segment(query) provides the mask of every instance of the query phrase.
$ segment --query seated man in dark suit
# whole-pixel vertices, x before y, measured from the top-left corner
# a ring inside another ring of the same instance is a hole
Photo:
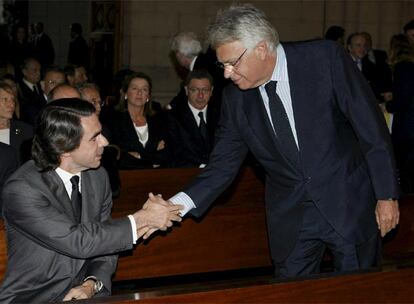
[[[213,87],[213,80],[211,76],[207,71],[201,70],[193,70],[187,77],[185,84],[186,99],[179,103],[168,114],[168,140],[167,144],[171,147],[173,155],[172,165],[176,167],[203,167],[207,164],[209,155],[212,149],[214,140],[214,133],[217,125],[219,113],[214,106],[210,106],[209,102],[212,95]]]
[[[35,303],[90,298],[95,295],[100,296],[111,294],[111,277],[115,270],[117,262],[116,252],[131,249],[139,237],[146,236],[147,232],[160,228],[164,230],[172,225],[172,221],[180,221],[178,214],[180,208],[159,202],[148,204],[142,209],[129,216],[112,220],[110,216],[112,203],[111,192],[107,174],[103,168],[99,168],[104,147],[109,143],[101,133],[101,127],[93,105],[77,98],[58,100],[50,103],[42,112],[36,131],[32,149],[33,159],[22,166],[10,177],[3,190],[3,212],[7,234],[8,246],[8,266],[0,292],[0,303]]]
[[[18,167],[18,160],[14,149],[8,145],[0,142],[0,217],[2,217],[2,205],[1,195],[4,183],[5,183],[8,178]]]
[[[39,113],[42,110],[46,103],[43,92],[41,88],[40,82],[41,78],[41,66],[37,59],[31,58],[26,58],[22,66],[23,79],[19,82],[18,87],[19,88],[18,92],[19,94],[18,99],[21,104],[21,120],[22,120],[34,126],[34,124]]]

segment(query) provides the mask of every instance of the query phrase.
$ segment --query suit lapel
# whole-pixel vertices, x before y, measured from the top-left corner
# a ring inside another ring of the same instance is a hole
[[[82,212],[81,221],[83,222],[87,222],[93,219],[93,214],[95,214],[94,209],[96,205],[96,204],[93,203],[97,201],[96,194],[97,189],[94,189],[93,185],[94,185],[93,181],[90,174],[89,175],[89,170],[87,171],[83,171],[81,174],[81,180],[82,202]]]
[[[62,180],[61,179],[54,170],[43,173],[43,176],[46,184],[52,193],[57,199],[57,203],[55,207],[62,211],[66,214],[74,221],[76,221],[74,213],[71,202]]]
[[[272,152],[276,151],[281,157],[285,158],[281,152],[279,144],[272,127],[268,116],[265,108],[263,102],[261,95],[258,88],[247,91],[243,93],[243,98],[244,108],[250,127],[253,132],[267,149]]]
[[[315,76],[311,65],[303,64],[304,58],[288,45],[284,45],[284,49],[286,54],[288,70],[290,90],[295,121],[295,125],[299,147],[299,154],[301,160],[312,151],[311,147],[315,144],[314,139],[315,124],[319,124],[317,120],[310,118],[313,117],[317,117],[321,115],[316,112],[320,110],[316,106],[312,106],[312,102],[316,103],[314,99],[318,94],[318,88],[312,80]],[[315,96],[310,96],[308,92],[312,92]]]

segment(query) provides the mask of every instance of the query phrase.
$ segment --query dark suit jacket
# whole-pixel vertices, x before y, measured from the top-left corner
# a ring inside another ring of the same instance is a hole
[[[211,152],[214,142],[214,134],[217,126],[219,113],[213,106],[209,105],[207,109],[207,129],[208,131],[206,143],[203,139],[201,135],[195,119],[187,102],[179,104],[168,113],[168,137],[167,144],[171,149],[173,157],[172,158],[172,165],[176,167],[197,167],[201,164],[207,164],[210,152]]]
[[[12,119],[10,122],[10,145],[15,149],[17,158],[20,164],[22,164],[31,158],[31,146],[33,135],[33,127],[30,125],[21,121],[16,120]]]
[[[39,94],[37,94],[22,81],[18,82],[18,88],[21,116],[21,120],[30,124],[33,126],[35,125],[37,117],[42,109],[46,105],[46,101],[42,90],[40,84],[37,84],[37,89],[38,87]]]
[[[29,161],[16,171],[9,179],[3,190],[3,211],[8,243],[8,266],[0,292],[0,302],[35,303],[40,302],[61,301],[68,291],[73,287],[81,284],[84,278],[93,275],[103,281],[105,288],[101,295],[109,295],[111,290],[111,276],[116,269],[117,257],[114,253],[132,248],[131,225],[127,217],[114,220],[110,219],[112,203],[110,187],[107,175],[104,169],[90,170],[82,172],[82,224],[76,222],[70,200],[63,183],[55,171],[39,172],[33,161]]]
[[[81,36],[77,36],[76,38],[71,41],[70,41],[69,45],[68,58],[68,63],[76,65],[80,65],[84,67],[88,70],[89,66],[89,48],[85,39]]]
[[[190,212],[199,217],[233,180],[249,149],[266,171],[266,208],[269,239],[272,257],[275,262],[284,260],[291,250],[301,225],[303,202],[312,201],[337,232],[349,241],[358,244],[378,234],[374,211],[377,199],[387,199],[398,195],[394,160],[387,128],[371,90],[351,59],[337,43],[329,41],[316,41],[301,43],[283,44],[286,54],[292,103],[300,151],[300,163],[297,167],[282,151],[272,129],[258,89],[240,90],[235,86],[229,86],[224,90],[221,116],[216,135],[216,142],[208,165],[197,179],[184,190],[195,202],[196,208]]]
[[[394,77],[393,100],[389,105],[389,109],[394,115],[392,130],[392,134],[393,138],[396,143],[414,144],[414,62],[402,61],[395,65],[394,72]]]
[[[152,168],[154,164],[165,166],[169,163],[170,156],[168,148],[158,151],[157,150],[158,143],[162,140],[166,141],[166,133],[162,121],[160,120],[160,116],[147,117],[149,137],[145,147],[140,142],[135,130],[134,125],[128,111],[120,112],[115,115],[111,132],[113,137],[113,143],[120,147],[121,151],[121,157],[119,163],[120,169],[129,169]],[[138,159],[127,153],[129,152],[137,152],[141,155],[141,159]]]
[[[6,144],[0,142],[0,214],[1,212],[0,217],[2,217],[2,200],[1,195],[4,183],[5,183],[8,178],[18,167],[18,159],[16,155],[15,150],[10,146]]]
[[[42,67],[43,68],[44,68],[53,64],[54,63],[55,55],[53,44],[49,36],[45,33],[44,33],[39,37],[41,38],[36,38],[34,41],[34,50],[35,58],[41,63]]]

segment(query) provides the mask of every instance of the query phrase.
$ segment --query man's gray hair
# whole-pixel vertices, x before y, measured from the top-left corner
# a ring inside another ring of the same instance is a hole
[[[207,28],[207,33],[209,42],[212,47],[216,48],[224,44],[238,41],[242,42],[245,47],[252,50],[260,41],[265,41],[268,47],[272,52],[279,43],[278,33],[267,18],[263,11],[260,10],[250,4],[234,4],[228,8],[219,11],[214,21],[213,20]]]
[[[80,84],[75,87],[79,92],[82,99],[84,99],[85,94],[85,90],[88,89],[93,89],[97,91],[99,95],[100,91],[100,90],[98,86],[94,83],[83,83],[81,84]]]
[[[175,35],[172,41],[171,46],[171,50],[174,52],[178,52],[189,58],[193,58],[195,57],[201,52],[202,48],[200,41],[197,38],[196,34],[192,32],[183,32],[176,35]]]

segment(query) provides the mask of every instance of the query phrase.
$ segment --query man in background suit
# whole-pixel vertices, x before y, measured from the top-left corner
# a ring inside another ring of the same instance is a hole
[[[23,79],[19,82],[18,87],[18,91],[19,95],[18,99],[21,103],[21,120],[22,120],[32,125],[34,125],[37,117],[39,113],[43,108],[47,104],[40,84],[41,76],[41,66],[38,60],[31,58],[26,58],[22,66]]]
[[[397,224],[399,216],[397,197],[398,188],[392,149],[387,129],[370,88],[341,46],[334,42],[324,40],[289,44],[279,43],[277,33],[263,12],[250,4],[232,6],[219,12],[216,18],[208,27],[208,34],[211,45],[216,48],[218,60],[222,63],[225,77],[231,79],[235,85],[227,86],[223,93],[222,110],[215,143],[208,165],[194,181],[169,201],[185,205],[184,214],[189,211],[194,215],[201,216],[234,179],[249,149],[266,171],[266,211],[271,254],[277,277],[296,277],[319,273],[325,246],[333,251],[335,271],[354,271],[377,266],[379,253],[378,228],[383,236]]]
[[[87,69],[89,68],[89,55],[90,57],[88,44],[82,35],[82,28],[81,24],[77,23],[72,23],[70,29],[70,35],[72,40],[70,41],[67,62],[71,64],[83,66]]]
[[[18,167],[18,160],[15,152],[13,148],[6,144],[0,142],[0,217],[2,217],[2,200],[1,195],[3,188],[4,183],[5,183],[8,178]]]
[[[0,292],[0,302],[35,303],[90,298],[95,295],[100,296],[111,294],[111,277],[115,270],[117,262],[116,252],[131,249],[138,239],[149,229],[165,229],[181,219],[177,214],[180,208],[158,202],[146,204],[146,209],[142,209],[129,216],[113,220],[110,217],[112,202],[108,178],[104,169],[99,167],[103,149],[109,143],[101,133],[101,127],[93,105],[85,101],[74,98],[54,101],[43,110],[36,132],[33,144],[33,160],[26,163],[11,176],[3,190],[3,211],[8,243],[8,266]]]
[[[173,155],[173,165],[177,167],[203,167],[207,164],[209,155],[212,149],[214,140],[214,134],[218,120],[218,112],[214,105],[210,106],[209,102],[213,91],[213,80],[210,74],[204,70],[193,70],[187,77],[185,84],[186,100],[177,104],[177,106],[168,112],[168,137],[167,146],[171,147]]]
[[[48,35],[44,31],[44,25],[42,22],[38,22],[34,25],[35,33],[36,33],[34,37],[33,44],[34,51],[35,57],[40,63],[43,69],[47,68],[54,63],[55,53],[52,41]]]

